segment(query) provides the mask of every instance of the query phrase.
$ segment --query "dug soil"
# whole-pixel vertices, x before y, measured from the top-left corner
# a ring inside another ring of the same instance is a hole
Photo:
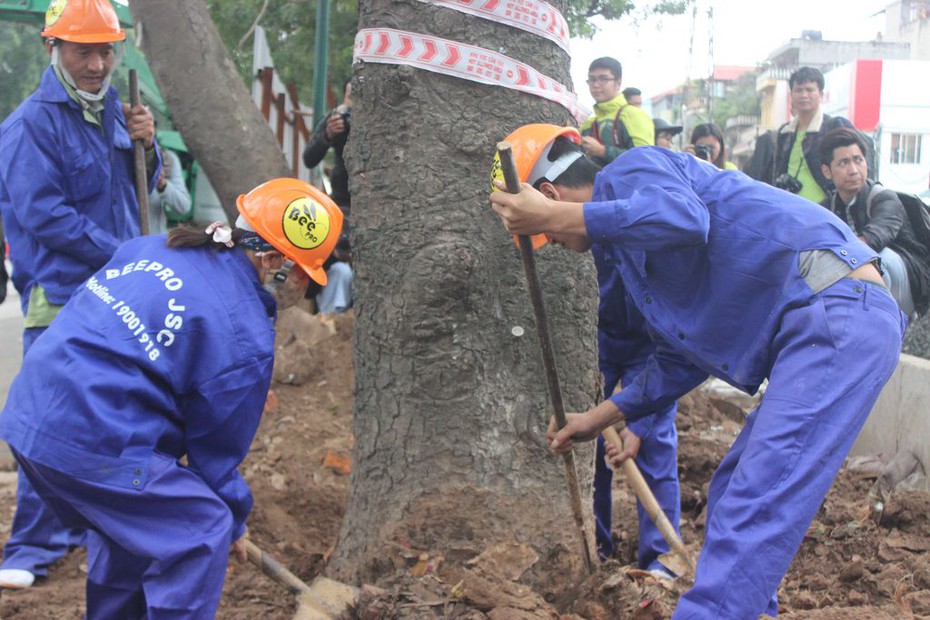
[[[338,317],[315,350],[326,354],[298,379],[290,372],[275,375],[286,383],[275,383],[261,427],[241,471],[251,485],[256,504],[248,524],[250,538],[308,583],[321,573],[336,541],[347,496],[352,449],[352,316]],[[618,554],[595,575],[576,585],[571,602],[550,601],[520,584],[519,576],[533,560],[533,553],[517,545],[487,550],[467,562],[455,562],[447,550],[396,548],[388,552],[396,571],[364,591],[351,617],[359,618],[624,619],[667,619],[688,581],[665,582],[634,568],[636,532],[634,499],[621,482],[617,484],[615,513]],[[930,493],[911,490],[895,491],[878,518],[866,499],[877,469],[847,467],[841,472],[809,531],[779,591],[780,617],[831,620],[930,617]],[[708,481],[739,429],[754,401],[707,384],[681,400],[679,412],[682,536],[692,550],[699,550]],[[79,548],[51,568],[50,575],[27,591],[0,591],[0,619],[19,619],[70,620],[83,617],[86,556]],[[230,562],[218,618],[227,620],[292,619],[298,607],[295,596],[251,566]],[[15,472],[0,472],[0,535],[7,537],[15,505]]]

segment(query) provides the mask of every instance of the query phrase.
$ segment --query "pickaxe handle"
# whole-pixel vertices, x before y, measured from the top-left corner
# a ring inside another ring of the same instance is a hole
[[[518,235],[518,241],[535,319],[546,378],[548,391],[558,429],[566,425],[566,417],[557,368],[555,362],[545,306],[535,261],[531,238],[527,235]],[[584,514],[579,482],[572,452],[566,452],[563,457],[574,519],[582,540],[585,566],[592,575],[596,570],[594,559],[593,545],[584,522]],[[501,142],[496,145],[508,193],[520,194],[520,182],[513,157],[512,146],[507,142]]]

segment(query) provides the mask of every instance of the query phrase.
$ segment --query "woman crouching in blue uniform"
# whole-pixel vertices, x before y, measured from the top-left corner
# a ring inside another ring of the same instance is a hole
[[[158,618],[213,618],[218,605],[230,552],[243,561],[245,522],[253,503],[249,488],[237,470],[257,430],[272,375],[274,351],[274,322],[278,310],[302,298],[310,278],[325,285],[324,264],[341,233],[342,213],[326,195],[300,180],[275,178],[238,199],[239,218],[234,229],[222,223],[176,229],[167,235],[140,237],[123,244],[108,263],[78,289],[48,330],[33,344],[13,385],[0,421],[0,435],[10,445],[22,471],[65,524],[88,528],[87,617],[91,619]]]

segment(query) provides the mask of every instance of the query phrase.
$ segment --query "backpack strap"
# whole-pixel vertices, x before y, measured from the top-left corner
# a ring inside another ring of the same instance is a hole
[[[870,221],[871,219],[871,210],[873,201],[876,196],[885,189],[882,185],[876,182],[871,188],[867,199],[866,208],[866,214]]]
[[[631,148],[635,145],[630,144],[627,146],[625,142],[630,143],[629,134],[621,120],[620,117],[623,111],[629,104],[621,105],[615,117],[612,129],[612,135],[615,146],[627,149]],[[622,134],[618,134],[618,128],[622,128],[623,132]],[[627,139],[623,140],[625,136]]]
[[[775,130],[771,132],[771,136],[773,147],[770,169],[770,174],[771,184],[773,184],[778,175],[777,174],[777,166],[779,155],[779,137],[783,129],[790,124],[786,122],[781,125]],[[787,160],[786,162],[786,168],[787,166]]]

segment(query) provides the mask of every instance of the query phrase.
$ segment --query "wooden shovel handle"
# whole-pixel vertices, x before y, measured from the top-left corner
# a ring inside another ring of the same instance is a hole
[[[248,558],[251,563],[260,569],[263,573],[287,588],[293,593],[298,595],[304,592],[309,591],[310,587],[273,558],[272,556],[262,550],[249,540],[247,538],[244,542]]]
[[[615,469],[622,471],[634,493],[660,532],[672,551],[678,554],[694,575],[695,566],[682,541],[669,520],[661,508],[638,467],[632,458],[624,461],[620,467]],[[605,441],[622,451],[623,443],[618,433],[611,425],[601,431]]]

